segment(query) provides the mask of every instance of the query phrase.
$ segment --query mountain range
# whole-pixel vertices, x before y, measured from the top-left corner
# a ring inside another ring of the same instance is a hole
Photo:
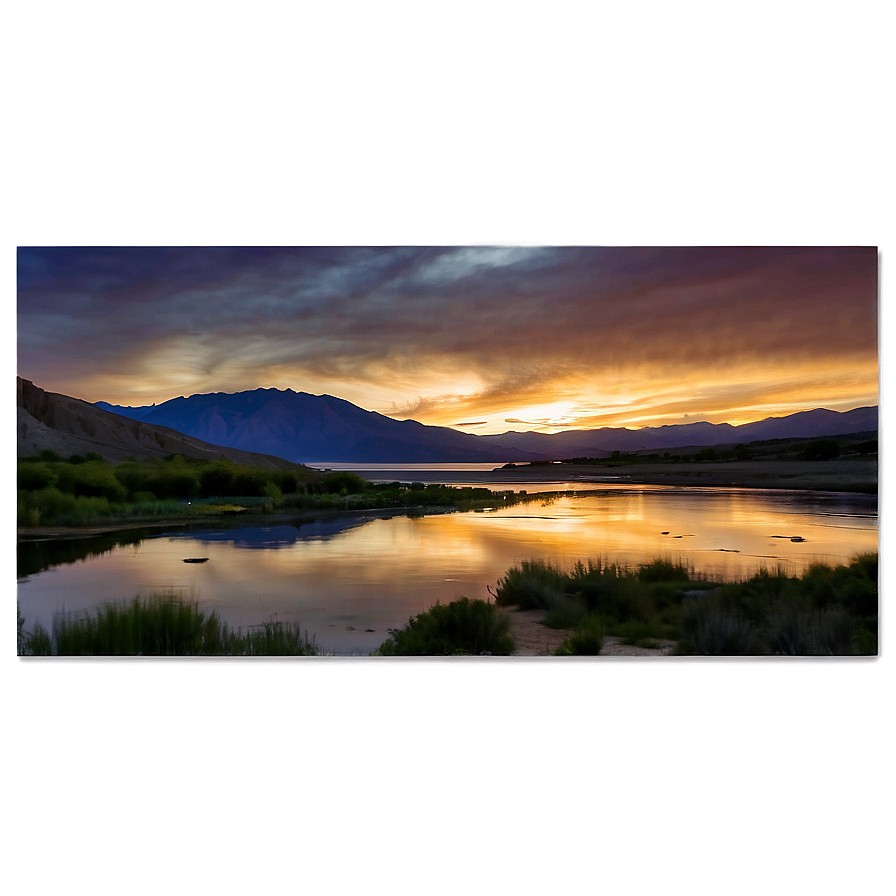
[[[97,407],[136,420],[167,427],[214,444],[273,454],[300,463],[327,462],[395,462],[408,463],[529,461],[543,459],[541,454],[445,427],[427,426],[412,420],[399,421],[376,412],[364,410],[349,402],[329,395],[315,395],[289,390],[257,389],[238,393],[208,393],[176,398],[157,405],[138,407],[121,407],[98,401]]]
[[[636,429],[614,428],[563,431],[558,433],[509,432],[498,435],[476,435],[408,420],[400,421],[331,396],[275,389],[258,389],[235,393],[209,393],[176,398],[157,405],[130,408],[97,401],[95,408],[148,425],[163,427],[213,445],[271,455],[299,463],[353,462],[358,463],[515,462],[605,456],[613,451],[662,450],[683,447],[711,446],[783,438],[811,438],[874,431],[878,428],[878,407],[864,407],[845,412],[817,409],[737,426],[704,422]]]

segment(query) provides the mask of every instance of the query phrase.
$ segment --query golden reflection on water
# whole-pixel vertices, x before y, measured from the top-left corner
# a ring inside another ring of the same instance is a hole
[[[245,628],[271,618],[301,622],[325,648],[371,650],[387,638],[387,628],[405,625],[409,616],[458,597],[485,598],[508,569],[526,559],[541,558],[567,569],[578,560],[601,560],[636,566],[659,557],[682,561],[713,580],[747,577],[763,566],[798,574],[812,562],[843,563],[857,553],[877,550],[877,518],[874,504],[852,506],[833,497],[806,504],[806,498],[743,491],[629,490],[611,489],[589,495],[523,504],[494,511],[351,521],[347,528],[314,534],[315,528],[284,526],[220,532],[174,534],[147,539],[137,546],[117,548],[99,557],[40,572],[19,584],[19,602],[28,623],[37,618],[49,627],[54,612],[86,610],[99,602],[169,589],[200,601],[201,606],[217,610],[227,623]],[[186,557],[208,557],[204,564],[184,564]]]

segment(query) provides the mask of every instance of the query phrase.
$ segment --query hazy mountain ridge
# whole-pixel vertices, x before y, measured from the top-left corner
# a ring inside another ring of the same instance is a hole
[[[207,393],[178,398],[150,407],[121,407],[98,401],[97,406],[114,413],[149,423],[163,425],[203,440],[246,450],[260,451],[304,463],[319,461],[346,462],[492,462],[538,460],[541,456],[498,443],[483,443],[478,436],[443,427],[426,426],[413,420],[399,421],[375,412],[362,409],[345,400],[326,395],[317,396],[290,390],[259,389],[240,393]]]
[[[878,430],[878,407],[865,407],[844,412],[816,409],[735,426],[727,423],[715,424],[704,422],[647,427],[635,430],[620,428],[602,428],[594,430],[569,430],[554,434],[532,433],[516,433],[479,437],[487,440],[494,439],[548,455],[550,459],[589,456],[597,457],[615,451],[662,450],[687,447],[700,447],[784,438],[813,438]]]
[[[236,393],[204,393],[143,407],[121,407],[98,401],[97,407],[142,422],[164,426],[207,442],[244,450],[259,451],[302,463],[325,462],[395,463],[456,462],[500,462],[559,459],[580,456],[602,456],[613,451],[660,450],[690,446],[706,446],[781,438],[800,438],[844,435],[878,429],[878,407],[860,408],[845,412],[817,409],[737,426],[702,422],[637,429],[605,428],[590,430],[568,430],[559,433],[509,432],[498,435],[476,435],[408,420],[400,421],[375,412],[364,410],[343,399],[288,390],[258,389]]]

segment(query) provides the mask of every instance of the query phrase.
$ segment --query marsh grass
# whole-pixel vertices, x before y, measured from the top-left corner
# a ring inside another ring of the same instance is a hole
[[[558,594],[554,597],[543,622],[547,627],[558,629],[571,629],[577,626],[588,614],[588,609],[584,601],[577,595]]]
[[[769,647],[775,653],[785,655],[831,656],[849,654],[858,628],[843,606],[829,606],[819,609],[803,611],[785,605],[778,608],[770,614],[767,635]]]
[[[508,655],[514,650],[514,643],[510,633],[510,619],[490,602],[462,597],[446,605],[436,604],[427,611],[411,618],[404,628],[392,632],[391,637],[380,646],[377,653],[384,656],[439,656],[462,655]]]
[[[753,655],[771,652],[763,649],[757,630],[739,607],[718,593],[707,596],[685,598],[683,605],[679,653],[716,656]]]
[[[244,634],[227,626],[215,611],[207,612],[199,609],[197,603],[184,600],[172,592],[137,598],[128,601],[105,603],[91,613],[59,614],[54,618],[52,636],[40,624],[25,633],[20,616],[19,631],[19,655],[94,656],[312,656],[318,654],[317,644],[295,623],[269,621]]]
[[[601,561],[578,562],[568,573],[539,560],[524,561],[499,579],[494,594],[497,604],[545,610],[545,625],[571,629],[575,632],[560,652],[581,653],[597,649],[598,635],[619,637],[625,644],[652,648],[657,640],[678,641],[677,654],[721,656],[768,655],[839,656],[877,654],[878,630],[878,554],[864,554],[841,566],[812,565],[800,577],[787,576],[782,569],[763,569],[746,580],[724,584],[710,582],[685,565],[660,558],[635,568]]]
[[[599,655],[602,649],[606,632],[602,620],[597,615],[589,615],[579,622],[571,636],[557,648],[554,655],[563,656],[594,656]]]
[[[271,621],[249,631],[240,637],[242,648],[241,655],[248,656],[316,656],[320,652],[313,637],[302,631],[298,623]]]
[[[558,600],[566,591],[567,575],[549,563],[540,560],[522,561],[521,566],[512,568],[497,582],[497,589],[494,593],[497,606],[516,605],[523,609],[536,609],[551,610]]]

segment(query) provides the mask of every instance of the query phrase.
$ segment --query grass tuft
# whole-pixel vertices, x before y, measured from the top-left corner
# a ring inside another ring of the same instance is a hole
[[[572,629],[582,621],[588,613],[588,608],[580,596],[562,594],[555,597],[543,621],[545,626],[556,629]]]
[[[502,579],[498,581],[495,596],[496,603],[500,606],[509,605],[516,605],[523,609],[550,609],[565,592],[567,576],[547,562],[539,560],[522,561],[521,566],[511,568]]]
[[[98,656],[311,656],[319,653],[315,642],[302,632],[298,623],[268,622],[244,635],[226,625],[215,611],[203,612],[195,602],[184,601],[176,594],[163,593],[147,597],[138,597],[126,602],[103,604],[92,613],[58,614],[54,619],[52,636],[40,625],[25,633],[20,624],[19,655]]]
[[[496,655],[508,655],[514,650],[514,642],[509,633],[510,619],[490,602],[462,597],[446,605],[436,604],[431,609],[412,618],[403,629],[393,631],[391,637],[383,643],[377,652],[385,656],[434,656],[491,654]]]
[[[604,626],[600,618],[594,615],[590,615],[581,621],[570,638],[557,648],[554,655],[563,656],[598,656],[602,650],[605,634]]]

